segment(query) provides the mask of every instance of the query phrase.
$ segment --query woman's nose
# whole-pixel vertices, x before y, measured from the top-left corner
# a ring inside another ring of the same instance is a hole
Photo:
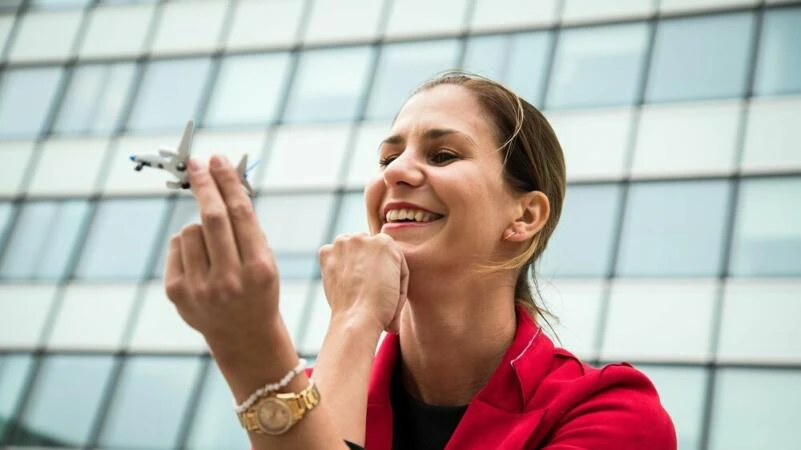
[[[419,163],[409,149],[398,156],[386,166],[383,172],[385,183],[387,187],[395,187],[405,185],[411,187],[415,187],[421,185],[425,177]]]

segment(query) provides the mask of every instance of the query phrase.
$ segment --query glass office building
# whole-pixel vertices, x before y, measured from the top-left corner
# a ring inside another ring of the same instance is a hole
[[[165,190],[166,173],[154,170],[135,173],[127,155],[176,144],[187,118],[196,120],[195,155],[222,153],[236,160],[244,152],[261,161],[250,177],[258,191],[255,206],[276,253],[282,275],[282,313],[300,353],[313,357],[319,349],[328,316],[316,263],[316,249],[339,233],[366,230],[361,189],[377,168],[376,148],[397,108],[416,84],[444,69],[462,67],[502,81],[545,112],[561,140],[567,158],[569,185],[563,218],[538,271],[544,301],[562,319],[556,330],[565,346],[593,364],[628,360],[651,376],[677,426],[681,450],[801,449],[801,18],[801,1],[739,0],[0,0],[0,448],[243,449],[249,445],[232,412],[230,396],[200,337],[181,322],[163,291],[161,279],[167,237],[198,217],[190,195]]]

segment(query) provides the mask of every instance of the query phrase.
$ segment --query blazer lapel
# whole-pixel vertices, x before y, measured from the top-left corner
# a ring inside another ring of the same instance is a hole
[[[365,450],[392,450],[393,420],[393,415],[390,398],[390,388],[392,375],[399,353],[399,340],[397,334],[386,334],[374,360],[368,391],[368,402],[367,406]]]

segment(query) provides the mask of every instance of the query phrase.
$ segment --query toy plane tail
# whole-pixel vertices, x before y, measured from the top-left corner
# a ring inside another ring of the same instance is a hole
[[[247,173],[248,169],[247,164],[248,154],[243,155],[238,164],[236,169],[241,181],[248,193],[251,197],[254,195],[254,191],[247,178]]]

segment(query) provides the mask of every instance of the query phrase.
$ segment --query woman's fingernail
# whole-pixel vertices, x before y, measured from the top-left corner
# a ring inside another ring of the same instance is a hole
[[[224,167],[224,165],[223,161],[221,157],[217,155],[214,155],[211,159],[210,163],[212,168],[215,169],[220,169]]]

